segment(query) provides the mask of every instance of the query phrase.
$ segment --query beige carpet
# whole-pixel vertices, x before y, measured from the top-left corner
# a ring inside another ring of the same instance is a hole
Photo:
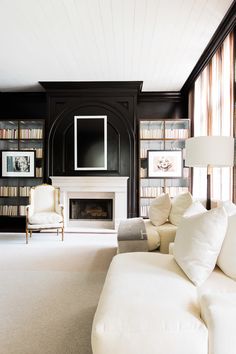
[[[95,234],[66,234],[64,243],[61,242],[55,234],[35,234],[28,245],[24,244],[24,234],[0,234],[0,354],[91,354],[90,338],[92,322],[100,294],[109,265],[116,252],[116,236],[111,234],[107,235]]]

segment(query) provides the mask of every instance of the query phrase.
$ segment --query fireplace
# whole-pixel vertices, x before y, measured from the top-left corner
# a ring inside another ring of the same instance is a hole
[[[64,206],[65,228],[65,232],[106,232],[110,233],[112,230],[117,231],[120,221],[127,218],[127,183],[128,177],[122,176],[60,176],[51,176],[52,184],[60,188],[60,201]],[[76,211],[71,211],[78,208],[78,204],[76,200],[82,201],[82,208],[87,210],[86,214]],[[90,205],[88,209],[83,205],[85,200],[88,205],[92,200],[103,204],[99,206]],[[103,202],[107,204],[105,207]]]
[[[72,220],[76,219],[83,220],[112,220],[113,216],[112,215],[112,204],[113,200],[111,199],[69,199],[69,219]]]

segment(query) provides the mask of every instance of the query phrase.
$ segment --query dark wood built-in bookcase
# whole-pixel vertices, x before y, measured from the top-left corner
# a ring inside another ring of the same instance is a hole
[[[13,119],[11,120],[0,120],[0,141],[1,159],[2,157],[2,151],[34,151],[35,160],[34,163],[35,171],[34,176],[26,177],[4,177],[1,170],[0,185],[0,219],[6,226],[10,223],[14,223],[14,218],[17,218],[17,222],[23,225],[23,222],[19,222],[19,219],[25,219],[25,212],[26,206],[29,202],[29,192],[31,187],[37,185],[42,184],[44,179],[44,146],[45,124],[45,119]],[[3,164],[1,160],[1,169]]]
[[[178,194],[190,190],[190,172],[189,168],[185,167],[184,162],[185,157],[184,154],[185,141],[190,135],[190,119],[140,119],[139,126],[139,215],[143,217],[148,217],[148,211],[151,201],[159,195],[163,193],[169,193],[170,197],[174,197]],[[178,177],[164,177],[164,172],[162,177],[150,177],[148,173],[148,151],[161,151],[182,151],[181,164],[182,162],[182,175]]]

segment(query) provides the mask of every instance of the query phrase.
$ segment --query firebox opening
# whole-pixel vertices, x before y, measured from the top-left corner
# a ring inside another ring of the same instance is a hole
[[[112,220],[113,212],[112,207],[112,199],[70,199],[69,202],[69,218],[73,220],[73,219],[86,220]]]

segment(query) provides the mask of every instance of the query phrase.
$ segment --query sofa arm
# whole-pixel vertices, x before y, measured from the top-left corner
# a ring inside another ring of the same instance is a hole
[[[205,294],[201,297],[200,301],[201,309],[201,316],[205,323],[208,328],[209,338],[209,352],[215,354],[223,354],[221,353],[233,354],[235,353],[236,343],[236,338],[235,334],[236,330],[236,293],[219,293],[217,294]]]

